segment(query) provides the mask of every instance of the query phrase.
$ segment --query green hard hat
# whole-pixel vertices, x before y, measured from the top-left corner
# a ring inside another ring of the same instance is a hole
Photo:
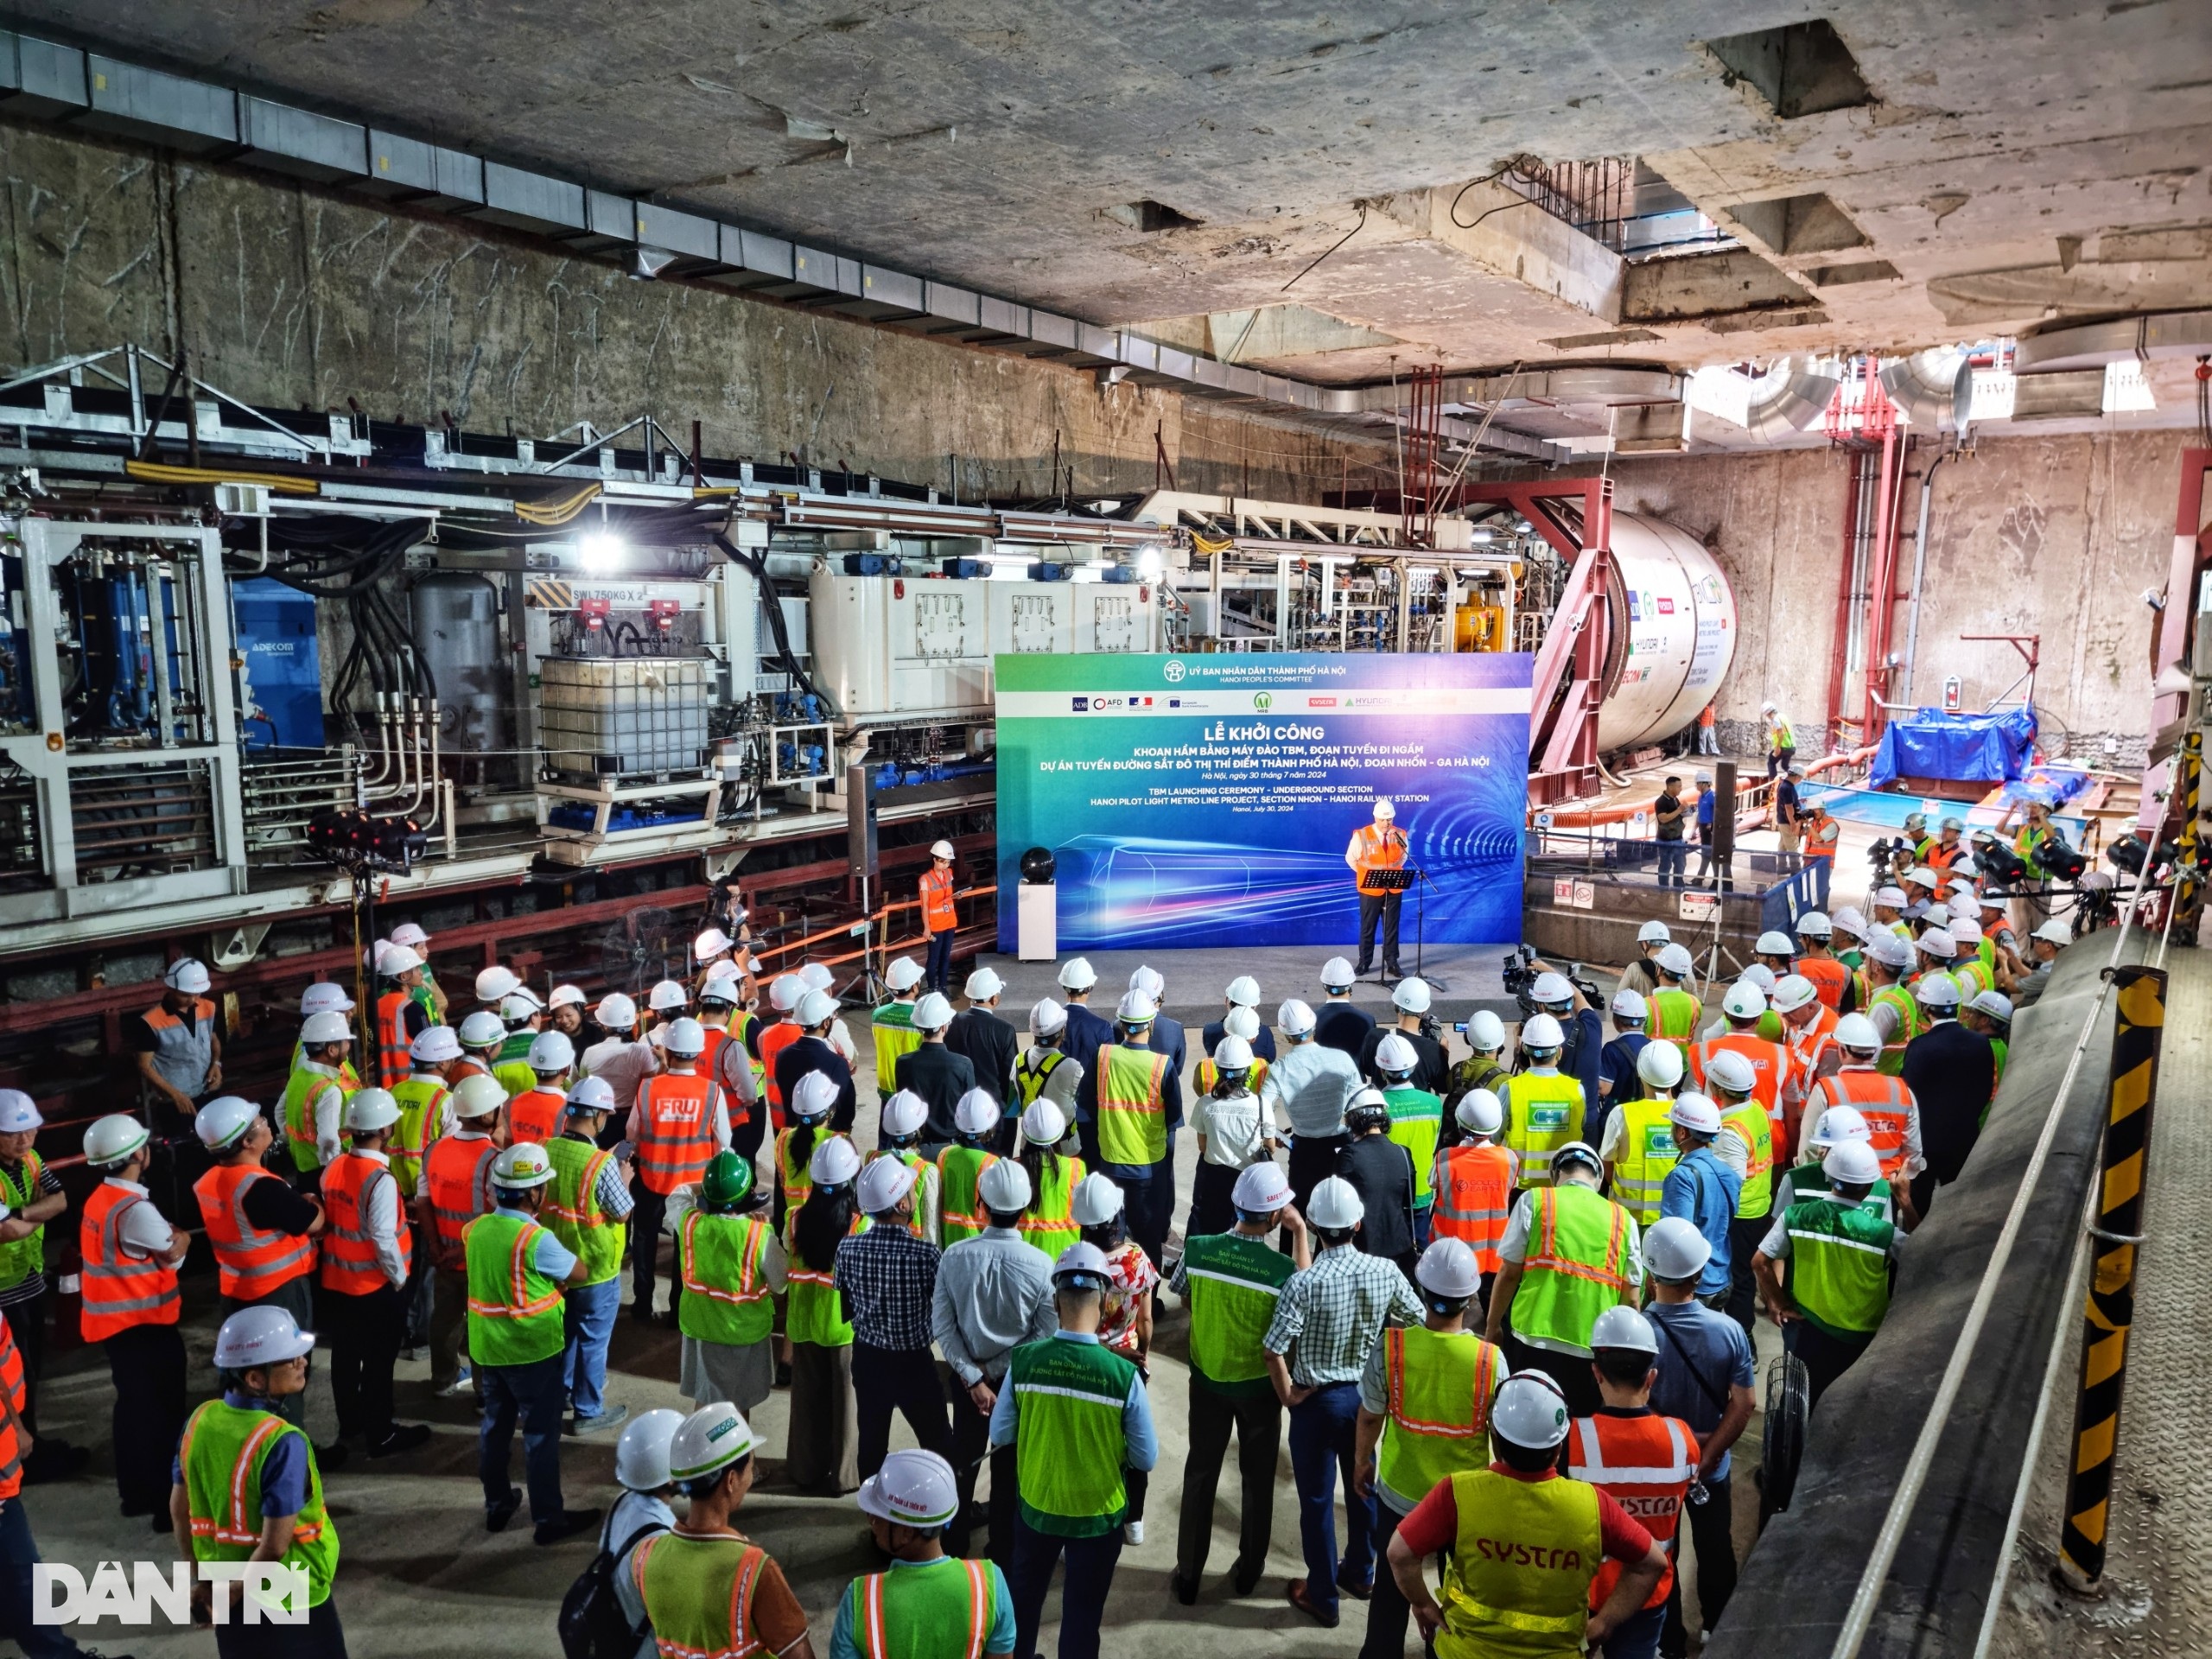
[[[752,1163],[733,1152],[725,1150],[715,1154],[709,1162],[702,1179],[702,1194],[704,1203],[718,1208],[732,1208],[743,1203],[753,1190],[755,1177]]]

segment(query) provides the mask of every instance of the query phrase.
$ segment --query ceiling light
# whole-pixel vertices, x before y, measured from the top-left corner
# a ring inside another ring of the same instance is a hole
[[[1162,550],[1155,544],[1146,544],[1137,550],[1133,563],[1135,570],[1139,576],[1147,580],[1156,579],[1164,571],[1165,563]]]
[[[1475,527],[1471,532],[1471,542],[1478,544],[1489,544],[1494,540],[1494,531],[1487,526]]]
[[[603,574],[617,568],[622,561],[625,545],[621,538],[610,531],[600,531],[585,533],[576,540],[575,549],[581,568],[588,574]]]

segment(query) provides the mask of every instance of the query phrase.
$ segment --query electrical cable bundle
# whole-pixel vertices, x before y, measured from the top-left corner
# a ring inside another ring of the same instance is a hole
[[[791,646],[783,611],[764,559],[733,543],[723,531],[715,531],[711,538],[732,562],[753,575],[761,596],[763,608],[777,647],[777,661],[801,690],[817,698],[824,709],[834,711],[834,703],[823,696],[800,664]]]

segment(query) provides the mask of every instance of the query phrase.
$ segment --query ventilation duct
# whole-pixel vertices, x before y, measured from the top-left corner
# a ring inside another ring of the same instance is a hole
[[[1799,354],[1783,358],[1751,386],[1745,425],[1751,437],[1765,441],[1786,438],[1805,430],[1826,411],[1841,380],[1841,366],[1837,361]]]
[[[1878,373],[1883,391],[1916,426],[1932,432],[1947,424],[1957,429],[1967,425],[1972,402],[1972,372],[1967,351],[1961,346],[1935,348],[1887,362]]]

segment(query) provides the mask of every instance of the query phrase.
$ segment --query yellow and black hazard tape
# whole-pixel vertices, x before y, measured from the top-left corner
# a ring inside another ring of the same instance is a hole
[[[551,610],[575,608],[575,601],[572,584],[551,579],[534,578],[526,582],[526,602],[531,607]]]

